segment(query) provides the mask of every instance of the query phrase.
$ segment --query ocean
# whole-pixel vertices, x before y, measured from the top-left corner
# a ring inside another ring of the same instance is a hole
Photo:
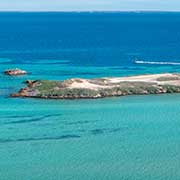
[[[93,100],[48,100],[32,99],[10,98],[10,94],[25,86],[24,81],[28,79],[38,79],[61,80],[72,78],[87,78],[125,76],[154,73],[180,72],[180,13],[153,12],[116,12],[112,13],[104,12],[64,13],[28,13],[0,13],[0,138],[0,179],[5,180],[101,180],[180,180],[180,142],[180,94],[118,97]],[[4,76],[3,71],[10,68],[21,68],[31,73],[25,76],[14,77]]]

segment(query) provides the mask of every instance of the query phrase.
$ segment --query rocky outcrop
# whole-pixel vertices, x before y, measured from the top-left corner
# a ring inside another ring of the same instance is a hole
[[[63,81],[48,81],[44,80],[29,81],[31,80],[26,81],[27,87],[23,88],[17,93],[12,94],[12,97],[29,97],[34,98],[57,99],[69,99],[92,98],[99,98],[116,96],[135,95],[152,94],[175,93],[180,93],[180,74],[158,74],[154,75],[146,75],[138,76],[124,77],[110,78],[88,79],[71,79]]]
[[[7,75],[11,76],[15,76],[24,75],[28,73],[24,70],[19,69],[15,68],[17,69],[12,69],[6,70],[3,72]]]

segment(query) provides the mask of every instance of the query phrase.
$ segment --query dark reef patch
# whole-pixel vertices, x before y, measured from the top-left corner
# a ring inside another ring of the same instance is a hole
[[[55,115],[47,115],[39,117],[33,118],[31,118],[34,116],[10,116],[10,118],[27,118],[31,117],[30,119],[26,119],[22,120],[13,121],[2,123],[5,124],[17,124],[28,123],[42,121],[47,118],[56,117],[61,115],[62,114],[57,114]]]
[[[92,123],[92,121],[77,121],[73,122],[68,122],[65,124],[70,125],[84,124]]]
[[[103,129],[98,129],[90,130],[90,133],[93,135],[98,135],[106,133],[107,134],[111,133],[122,132],[128,129],[126,128],[128,127],[121,127],[119,128],[105,128],[107,129],[103,128],[105,129],[101,128]]]
[[[36,141],[40,141],[55,140],[69,139],[74,138],[79,138],[82,136],[76,135],[61,135],[63,136],[49,137],[43,137],[31,138],[27,138],[11,139],[0,139],[0,143],[4,143],[19,142],[23,142]]]
[[[105,131],[105,129],[96,129],[89,131],[94,135],[103,134]]]

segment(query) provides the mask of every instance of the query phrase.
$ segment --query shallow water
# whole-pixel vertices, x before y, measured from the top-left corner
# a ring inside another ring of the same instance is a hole
[[[18,67],[32,73],[26,76],[14,77],[5,76],[3,72],[0,76],[0,179],[7,180],[56,180],[85,179],[90,180],[94,179],[113,180],[121,179],[128,180],[155,180],[176,180],[180,179],[180,141],[180,94],[167,95],[133,96],[92,100],[49,100],[9,98],[9,94],[24,86],[23,81],[30,79],[43,79],[60,80],[75,77],[90,78],[110,76],[121,76],[150,73],[171,72],[180,72],[179,59],[179,29],[180,13],[144,13],[91,13],[51,13],[27,13],[0,13],[0,71],[2,72],[6,69]],[[135,64],[133,58],[138,58],[150,62],[175,62],[175,65],[165,64]]]
[[[179,169],[180,163],[180,151],[179,153],[180,145],[179,141],[180,123],[179,113],[180,107],[180,95],[158,95],[156,96],[136,96],[117,98],[113,98],[94,100],[56,101],[46,100],[48,101],[38,100],[16,99],[11,100],[12,104],[9,104],[9,99],[1,99],[0,110],[1,119],[0,122],[1,127],[0,136],[0,153],[1,157],[0,166],[0,172],[2,179],[37,179],[41,180],[48,179],[149,179],[180,179],[180,173]]]

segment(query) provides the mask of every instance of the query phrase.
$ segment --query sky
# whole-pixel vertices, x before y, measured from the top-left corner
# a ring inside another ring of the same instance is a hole
[[[180,0],[0,0],[0,11],[142,11],[180,11]]]

